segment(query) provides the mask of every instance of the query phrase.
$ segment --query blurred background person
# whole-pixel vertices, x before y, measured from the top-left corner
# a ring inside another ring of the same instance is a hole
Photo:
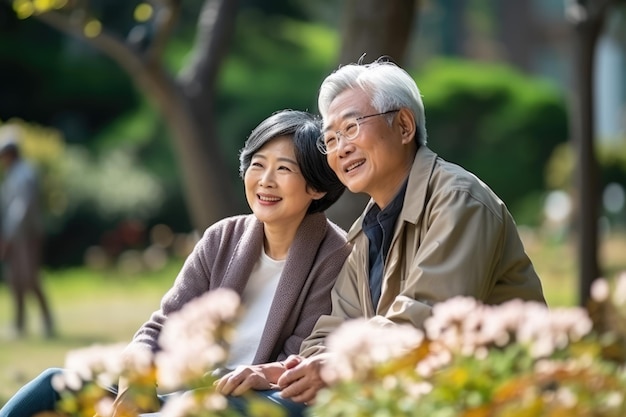
[[[35,296],[41,310],[44,335],[48,338],[54,337],[55,333],[51,311],[42,287],[40,277],[41,256],[43,237],[43,221],[40,203],[38,174],[34,167],[21,156],[20,144],[22,131],[17,125],[5,124],[0,127],[0,166],[4,174],[0,191],[1,240],[0,253],[3,263],[3,276],[9,288],[15,304],[14,336],[23,337],[26,333],[26,298],[29,293]]]

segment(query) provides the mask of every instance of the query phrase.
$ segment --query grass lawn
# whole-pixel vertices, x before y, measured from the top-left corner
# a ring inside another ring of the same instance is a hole
[[[49,340],[43,339],[39,310],[33,301],[27,308],[29,331],[28,338],[13,340],[9,337],[10,322],[12,318],[12,303],[5,284],[0,285],[0,405],[25,383],[47,367],[63,366],[65,355],[69,350],[98,343],[105,344],[130,340],[137,329],[159,305],[160,298],[170,286],[183,262],[173,262],[163,270],[138,277],[121,276],[112,271],[107,273],[90,271],[82,268],[45,273],[45,286],[53,309],[59,338]]]
[[[139,276],[124,276],[114,272],[96,272],[81,268],[59,271],[46,271],[45,284],[55,314],[59,337],[52,340],[46,340],[41,337],[41,324],[38,311],[32,303],[28,305],[29,327],[29,336],[21,340],[10,340],[9,335],[12,304],[5,285],[0,284],[0,405],[25,383],[47,367],[63,365],[65,355],[69,350],[97,343],[105,344],[130,340],[136,330],[158,306],[162,296],[170,286],[182,263],[178,261],[169,264],[164,270]],[[575,304],[577,299],[575,251],[571,244],[550,243],[530,232],[522,232],[527,249],[543,282],[546,297],[550,306],[563,306]],[[618,271],[626,270],[626,234],[604,238],[600,253],[602,265],[612,277]]]

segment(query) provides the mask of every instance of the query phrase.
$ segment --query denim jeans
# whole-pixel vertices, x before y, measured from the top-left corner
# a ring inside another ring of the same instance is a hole
[[[254,393],[260,400],[267,400],[283,409],[286,417],[304,417],[307,406],[302,403],[297,403],[287,399],[282,398],[280,395],[280,391],[276,390],[265,390],[263,391],[254,391]],[[248,401],[247,398],[228,396],[227,399],[230,407],[235,409],[240,412],[243,416],[247,416],[246,409]]]
[[[249,416],[248,407],[251,401],[268,401],[282,410],[281,416],[288,417],[301,417],[305,416],[306,405],[282,398],[279,391],[275,390],[265,390],[263,391],[252,391],[243,396],[227,396],[228,405],[230,409],[235,410],[243,417]],[[178,393],[170,394],[163,396],[159,396],[162,403],[166,401],[169,396],[174,397],[185,393],[180,392]],[[153,412],[140,415],[143,417],[161,417],[161,412]]]
[[[49,368],[21,388],[0,410],[0,417],[31,417],[38,413],[48,411],[54,411],[56,404],[60,397],[53,387],[51,381],[54,376],[63,372],[62,368]],[[273,390],[267,390],[265,391],[254,391],[255,395],[260,399],[265,399],[281,407],[286,413],[287,417],[302,417],[307,407],[303,404],[290,401],[281,397],[279,391]],[[240,412],[245,417],[248,403],[248,399],[243,397],[234,397],[227,397],[230,406]],[[146,416],[160,417],[160,413],[148,413]],[[167,395],[158,397],[162,402],[166,400]],[[110,390],[113,396],[117,393],[113,387]]]
[[[56,403],[60,398],[59,394],[54,389],[51,382],[54,375],[64,372],[59,368],[49,368],[25,385],[11,398],[7,402],[0,410],[0,417],[30,417],[37,413],[47,411],[54,411]]]

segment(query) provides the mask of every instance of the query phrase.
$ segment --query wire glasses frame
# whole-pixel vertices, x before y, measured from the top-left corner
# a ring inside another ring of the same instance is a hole
[[[343,137],[347,142],[352,141],[357,138],[360,132],[360,126],[361,122],[369,118],[385,115],[397,112],[400,110],[399,109],[395,109],[379,113],[362,116],[347,120],[344,128],[336,131],[330,131],[320,136],[316,142],[316,146],[321,153],[325,155],[335,152],[337,150],[339,142],[339,136]]]

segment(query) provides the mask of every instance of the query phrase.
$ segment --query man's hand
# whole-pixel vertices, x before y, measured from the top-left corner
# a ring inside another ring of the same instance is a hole
[[[277,362],[267,364],[247,366],[241,366],[225,375],[215,382],[216,391],[224,395],[228,395],[239,396],[249,390],[264,390],[277,388],[276,382],[285,369],[282,363]]]
[[[318,391],[326,385],[321,378],[320,373],[324,360],[322,354],[311,358],[290,357],[284,362],[287,369],[276,383],[281,391],[281,397],[290,399],[295,402],[299,402],[309,404],[313,403]]]

